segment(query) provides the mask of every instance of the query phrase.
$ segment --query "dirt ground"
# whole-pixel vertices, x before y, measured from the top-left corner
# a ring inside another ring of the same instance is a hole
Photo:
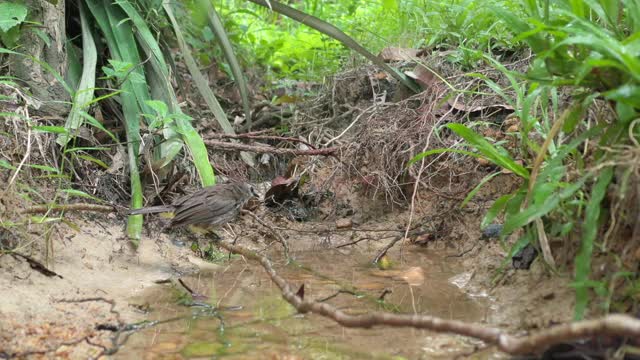
[[[138,249],[133,249],[124,235],[125,217],[113,214],[84,216],[70,213],[69,220],[77,225],[76,230],[62,224],[53,240],[52,271],[59,275],[50,277],[32,269],[24,259],[6,255],[0,256],[0,286],[3,290],[0,299],[0,357],[59,358],[87,358],[109,351],[112,347],[113,331],[103,330],[110,325],[134,323],[145,319],[146,315],[130,300],[160,281],[219,266],[203,261],[186,246],[176,246],[180,238],[160,233],[161,225],[152,221]],[[458,214],[452,229],[444,236],[421,246],[408,242],[396,244],[411,252],[421,247],[445,252],[461,260],[456,285],[472,296],[485,296],[491,299],[492,311],[487,312],[486,324],[514,331],[544,327],[554,323],[570,320],[573,295],[568,286],[568,277],[551,277],[537,261],[529,272],[509,270],[494,284],[492,280],[506,253],[496,240],[480,240],[479,222],[485,206],[476,203],[470,210]],[[365,218],[366,222],[359,224],[360,228],[398,229],[406,225],[409,210],[384,211],[360,204],[369,203],[368,198],[351,198],[353,213],[344,219]],[[413,217],[421,221],[432,218],[443,208],[442,200],[433,194],[421,193],[420,214]],[[265,243],[265,235],[254,222],[243,218],[238,238],[251,244]],[[310,230],[335,226],[335,221],[293,224],[289,221],[258,208],[258,213],[283,226]],[[295,236],[295,249],[318,249],[325,237],[319,232]],[[331,247],[353,241],[353,232],[340,232],[331,235]],[[495,188],[487,188],[486,196],[503,187],[504,183],[496,182]],[[375,247],[383,247],[384,241],[373,242]],[[364,232],[360,236],[379,236]],[[341,197],[339,189],[335,196]]]

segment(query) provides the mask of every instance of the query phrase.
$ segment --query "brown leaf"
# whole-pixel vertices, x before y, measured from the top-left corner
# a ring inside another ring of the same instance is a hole
[[[433,70],[428,69],[427,67],[419,63],[412,71],[405,72],[405,74],[415,80],[420,85],[423,90],[427,90],[432,88],[437,85],[440,81],[438,77],[434,74]]]
[[[407,282],[411,286],[419,286],[423,284],[425,280],[424,272],[421,267],[411,267],[402,274],[401,274],[400,278]]]
[[[352,225],[352,220],[349,218],[344,218],[342,219],[338,219],[336,222],[336,228],[339,229],[350,228]]]
[[[392,47],[388,47],[383,49],[378,56],[386,62],[401,61],[408,61],[415,60],[418,56],[420,50],[416,49],[406,48]]]

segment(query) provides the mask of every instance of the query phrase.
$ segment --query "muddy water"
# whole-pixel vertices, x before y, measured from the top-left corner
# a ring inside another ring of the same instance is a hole
[[[181,278],[194,292],[203,295],[192,300],[213,306],[217,311],[205,306],[183,306],[178,287],[167,285],[155,287],[131,303],[150,305],[149,320],[179,319],[143,330],[133,335],[115,357],[122,359],[206,359],[217,358],[240,359],[384,359],[450,358],[470,353],[478,343],[463,337],[431,333],[423,330],[386,328],[362,329],[344,328],[329,320],[313,314],[299,315],[282,299],[278,290],[259,265],[245,261],[239,257],[221,265],[219,270]],[[461,290],[469,275],[456,273],[456,261],[438,253],[411,250],[393,254],[390,258],[399,259],[389,270],[383,271],[371,266],[372,253],[321,249],[293,253],[295,263],[287,265],[277,261],[277,255],[271,256],[279,273],[295,286],[305,284],[305,298],[322,299],[335,295],[327,301],[339,308],[354,314],[377,310],[425,314],[449,319],[482,322],[489,311],[489,300],[481,294],[470,294],[468,289]],[[390,290],[382,302],[377,299],[386,290]]]

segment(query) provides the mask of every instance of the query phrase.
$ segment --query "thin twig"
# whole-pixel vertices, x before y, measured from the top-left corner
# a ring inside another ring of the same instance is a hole
[[[208,135],[203,140],[209,140],[215,138],[223,138],[242,139],[275,140],[301,143],[306,145],[313,149],[316,149],[316,147],[308,142],[304,140],[296,138],[270,135],[255,135],[247,133],[245,134],[229,134],[216,133]]]
[[[258,153],[286,154],[297,155],[334,155],[340,148],[336,147],[317,149],[311,149],[307,150],[293,149],[275,148],[270,146],[260,145],[251,145],[236,143],[232,143],[213,140],[204,140],[204,143],[208,146],[213,147],[217,150],[237,150]]]
[[[8,191],[18,175],[22,167],[26,161],[29,157],[31,152],[31,134],[32,136],[31,126],[27,125],[27,147],[24,155],[20,163],[19,164],[10,180],[8,185],[6,189]]]
[[[247,210],[242,210],[242,213],[250,216],[264,227],[268,229],[273,236],[275,237],[278,242],[280,242],[284,249],[285,257],[288,261],[290,260],[289,253],[289,246],[285,238],[282,236],[271,226],[265,222],[252,212]]]

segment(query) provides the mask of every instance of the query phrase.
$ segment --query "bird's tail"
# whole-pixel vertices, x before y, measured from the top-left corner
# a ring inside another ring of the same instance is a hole
[[[156,206],[148,207],[137,209],[133,209],[128,212],[129,215],[148,214],[158,213],[165,212],[170,212],[174,211],[174,207],[171,205],[159,205],[161,206]]]

